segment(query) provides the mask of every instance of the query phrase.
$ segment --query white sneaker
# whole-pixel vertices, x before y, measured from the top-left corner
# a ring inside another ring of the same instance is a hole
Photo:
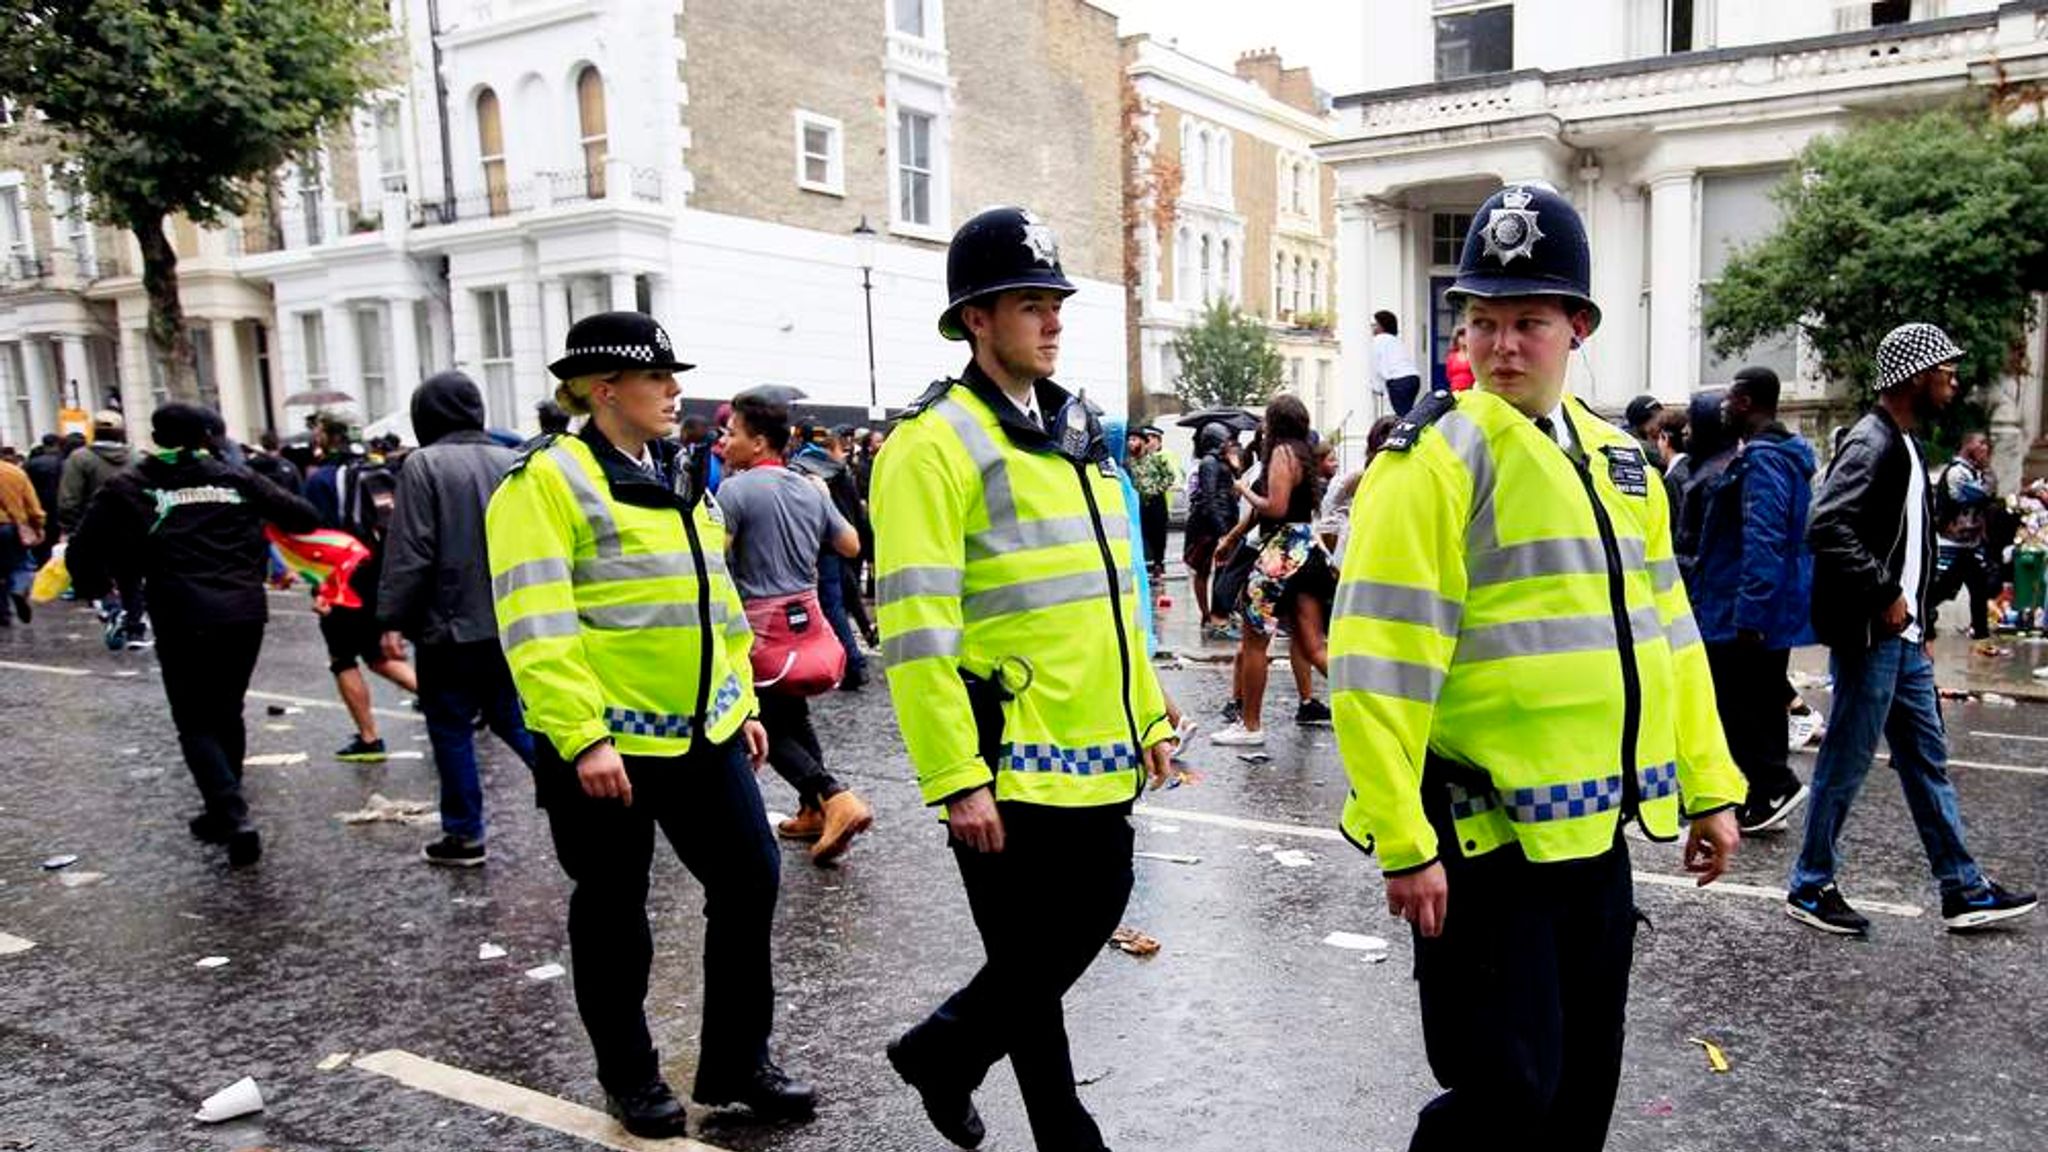
[[[1266,736],[1263,730],[1255,731],[1248,730],[1241,723],[1235,723],[1212,734],[1211,739],[1213,743],[1221,746],[1252,747],[1263,746],[1266,741]]]

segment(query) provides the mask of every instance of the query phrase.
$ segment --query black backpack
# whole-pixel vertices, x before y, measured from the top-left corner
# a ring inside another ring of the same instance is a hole
[[[373,457],[349,463],[342,469],[338,481],[341,497],[343,529],[374,550],[381,550],[395,511],[398,478],[396,471],[381,458]]]

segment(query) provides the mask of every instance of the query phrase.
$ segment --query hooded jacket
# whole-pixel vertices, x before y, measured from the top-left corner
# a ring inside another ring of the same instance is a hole
[[[205,451],[180,450],[154,453],[112,476],[87,508],[67,552],[67,565],[82,598],[99,594],[112,580],[139,573],[147,580],[149,618],[159,632],[202,631],[212,626],[261,623],[268,619],[264,582],[271,552],[263,530],[266,521],[291,534],[319,528],[318,515],[308,503],[245,469],[233,467]]]
[[[93,498],[109,479],[133,462],[130,446],[120,441],[97,441],[73,453],[65,460],[59,486],[57,512],[58,520],[66,533],[75,532]]]
[[[386,538],[377,602],[379,622],[422,645],[495,641],[498,635],[484,532],[484,514],[499,483],[517,457],[517,450],[497,444],[485,431],[485,407],[478,387],[466,375],[451,370],[431,377],[416,390],[411,401],[411,420],[422,447],[410,454],[399,474],[395,508]]]
[[[1918,622],[1932,622],[1927,592],[1935,566],[1935,536],[1930,482],[1923,497],[1924,530],[1918,587],[1902,588],[1908,532],[1906,504],[1913,458],[1906,433],[1881,406],[1863,416],[1842,439],[1815,500],[1807,538],[1814,560],[1812,624],[1819,641],[1830,647],[1862,652],[1891,635],[1881,621],[1882,613],[1903,594]]]
[[[1718,475],[1706,477],[1687,499],[1702,505],[1697,553],[1687,573],[1687,585],[1702,638],[1708,643],[1732,643],[1742,631],[1758,633],[1767,650],[1783,650],[1813,642],[1808,618],[1813,589],[1813,560],[1805,541],[1816,461],[1809,443],[1775,423],[1751,438]]]
[[[1236,478],[1221,456],[1222,447],[1229,439],[1228,430],[1220,424],[1210,423],[1199,430],[1196,442],[1196,480],[1189,502],[1186,532],[1189,537],[1219,539],[1235,525],[1238,514],[1238,500],[1233,487]]]

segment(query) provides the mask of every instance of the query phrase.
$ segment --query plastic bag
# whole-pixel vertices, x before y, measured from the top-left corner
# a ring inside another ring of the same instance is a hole
[[[65,559],[66,544],[59,543],[53,550],[51,559],[36,572],[29,590],[29,599],[35,603],[48,603],[56,600],[71,587],[72,582]]]

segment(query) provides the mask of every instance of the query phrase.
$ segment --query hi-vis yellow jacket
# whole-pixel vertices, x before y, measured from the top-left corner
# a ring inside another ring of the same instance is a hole
[[[927,804],[994,781],[997,799],[1069,808],[1129,803],[1142,786],[1141,750],[1171,736],[1162,693],[1147,656],[1134,601],[1128,518],[1120,487],[1083,403],[1043,380],[1037,398],[1061,441],[1030,425],[987,379],[971,366],[962,382],[941,382],[918,401],[877,459],[871,496],[876,539],[879,621],[894,707]],[[1005,685],[999,745],[988,732],[995,771],[982,759],[982,736],[962,673]]]
[[[1571,453],[1497,395],[1474,391],[1424,400],[1371,467],[1357,495],[1330,640],[1335,726],[1352,788],[1341,827],[1356,844],[1376,844],[1385,872],[1397,874],[1426,866],[1447,849],[1471,858],[1516,841],[1532,861],[1594,857],[1612,846],[1619,818],[1632,811],[1653,839],[1677,836],[1680,794],[1696,816],[1740,802],[1747,788],[1730,755],[1717,717],[1709,670],[1673,556],[1666,491],[1636,442],[1567,396],[1563,407],[1577,447]],[[1441,846],[1424,809],[1425,755],[1433,788],[1444,787],[1458,844]]]
[[[625,755],[672,757],[686,753],[699,733],[723,744],[756,709],[749,655],[752,633],[726,566],[723,520],[709,494],[688,501],[619,456],[591,427],[577,437],[557,437],[525,453],[495,493],[487,510],[486,533],[499,635],[531,729],[548,740],[566,762],[607,738]],[[650,444],[667,463],[672,446]]]

